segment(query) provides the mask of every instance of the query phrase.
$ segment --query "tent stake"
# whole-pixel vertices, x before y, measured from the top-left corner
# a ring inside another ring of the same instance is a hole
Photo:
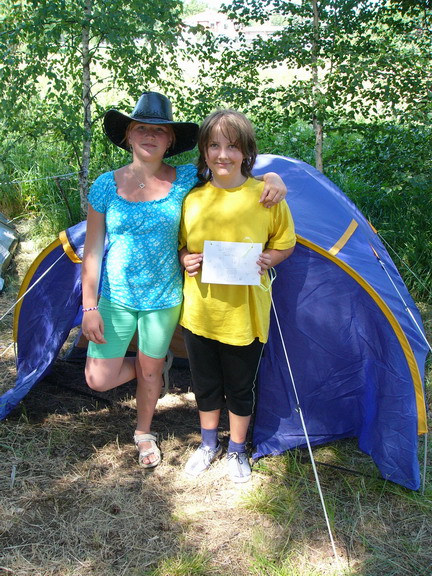
[[[341,562],[337,553],[335,543],[332,532],[321,486],[310,442],[309,437],[301,408],[293,375],[288,355],[282,333],[276,309],[273,299],[271,297],[272,306],[275,316],[282,345],[294,392],[297,406],[297,411],[299,414],[303,429],[310,457],[315,478],[322,506],[330,540],[334,556],[338,564]]]

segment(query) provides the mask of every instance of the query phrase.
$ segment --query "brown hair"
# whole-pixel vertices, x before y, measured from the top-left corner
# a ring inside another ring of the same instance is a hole
[[[254,130],[252,125],[248,118],[240,112],[230,109],[222,109],[214,112],[205,118],[200,126],[198,134],[198,139],[199,157],[197,165],[198,177],[201,183],[205,183],[211,180],[212,175],[206,164],[205,157],[213,129],[218,127],[226,138],[238,146],[244,157],[241,168],[242,175],[249,178],[258,153]]]
[[[144,123],[135,120],[131,120],[127,126],[124,137],[121,142],[121,144],[125,143],[129,151],[132,151],[129,143],[129,136],[132,129],[135,125]],[[174,130],[170,124],[163,123],[159,124],[166,127],[170,129],[169,130],[170,136],[172,140],[170,146],[167,151],[174,147],[176,140],[176,135]],[[150,122],[152,125],[157,123]]]

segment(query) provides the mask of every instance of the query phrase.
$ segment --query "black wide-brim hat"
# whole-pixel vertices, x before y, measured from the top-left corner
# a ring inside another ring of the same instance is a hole
[[[103,123],[105,132],[109,139],[116,145],[128,151],[130,151],[126,138],[126,131],[129,124],[133,121],[149,124],[169,124],[172,128],[175,134],[175,143],[166,152],[165,157],[169,157],[193,149],[197,142],[199,124],[188,122],[177,122],[173,120],[171,103],[168,98],[156,92],[144,92],[139,99],[135,107],[130,116],[124,114],[114,109],[108,110],[104,117]]]

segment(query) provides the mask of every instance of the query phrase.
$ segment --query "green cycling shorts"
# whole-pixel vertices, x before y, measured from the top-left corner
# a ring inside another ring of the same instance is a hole
[[[171,340],[179,319],[181,305],[167,309],[142,311],[129,308],[117,303],[111,302],[102,297],[99,303],[99,308],[104,324],[104,330],[105,344],[97,344],[89,342],[87,355],[94,358],[107,359],[125,357],[129,345],[136,331],[138,331],[138,348],[144,354],[150,357],[160,359],[166,356]]]

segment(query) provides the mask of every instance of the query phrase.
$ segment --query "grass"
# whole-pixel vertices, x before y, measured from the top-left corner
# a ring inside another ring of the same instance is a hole
[[[156,568],[144,573],[140,572],[141,575],[152,576],[202,576],[221,575],[221,572],[212,567],[210,555],[201,553],[194,553],[187,550],[179,552],[175,557],[165,559],[160,562]]]
[[[429,486],[424,496],[385,482],[378,478],[375,471],[366,458],[359,454],[354,442],[343,442],[336,445],[337,451],[342,455],[347,467],[356,468],[360,459],[363,467],[370,473],[366,476],[337,468],[318,466],[318,470],[331,527],[340,559],[336,568],[330,557],[329,536],[326,543],[324,518],[310,464],[301,452],[288,453],[281,458],[267,459],[265,468],[261,470],[269,479],[264,488],[249,495],[244,504],[250,509],[266,516],[279,527],[277,536],[261,529],[257,532],[253,541],[252,552],[257,568],[255,574],[284,575],[340,574],[374,576],[381,574],[388,576],[411,575],[426,576],[430,573],[432,557],[428,543],[432,535],[432,490]],[[314,456],[317,461],[328,458],[328,446],[314,449]]]

